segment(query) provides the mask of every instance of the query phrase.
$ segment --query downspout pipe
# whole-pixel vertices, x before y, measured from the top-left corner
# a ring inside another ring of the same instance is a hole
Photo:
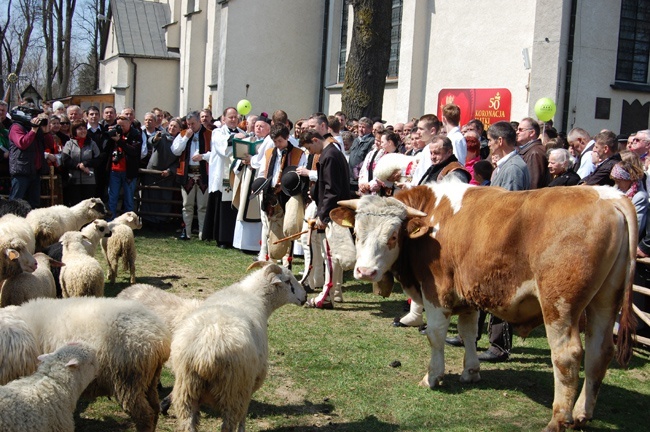
[[[130,61],[133,66],[133,89],[132,104],[131,106],[135,111],[136,107],[136,98],[137,92],[136,94],[137,86],[137,63],[135,62],[133,57],[130,57]]]
[[[568,122],[569,122],[571,91],[572,69],[574,54],[574,50],[576,26],[577,0],[572,0],[571,5],[570,17],[569,38],[567,50],[566,69],[565,89],[564,90],[563,101],[562,126],[567,134],[570,130]]]
[[[320,81],[319,90],[318,111],[321,112],[323,111],[325,92],[326,71],[327,67],[326,61],[327,61],[328,32],[329,19],[330,13],[330,0],[325,0],[324,13],[323,28],[321,62]]]

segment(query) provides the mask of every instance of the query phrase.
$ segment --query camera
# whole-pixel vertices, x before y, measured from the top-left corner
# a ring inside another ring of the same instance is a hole
[[[46,126],[50,123],[49,122],[48,118],[42,118],[39,122],[38,126]]]
[[[108,130],[107,133],[108,137],[112,137],[121,136],[123,132],[123,131],[120,125],[117,125],[113,128]]]
[[[112,152],[112,154],[111,159],[113,164],[118,164],[120,160],[124,157],[124,155],[121,149],[117,149]]]

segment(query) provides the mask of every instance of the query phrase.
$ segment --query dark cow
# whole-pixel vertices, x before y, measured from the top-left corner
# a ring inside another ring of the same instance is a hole
[[[552,418],[545,431],[562,431],[568,426],[580,427],[592,417],[599,388],[615,351],[612,332],[618,312],[623,307],[619,330],[618,361],[624,365],[630,360],[634,323],[631,301],[631,288],[635,265],[637,226],[635,210],[630,200],[614,189],[607,187],[568,187],[519,192],[509,192],[497,187],[480,188],[452,182],[416,187],[398,194],[394,198],[364,197],[359,200],[340,202],[342,206],[332,211],[332,219],[345,226],[354,225],[357,238],[357,260],[354,272],[355,278],[379,283],[386,282],[387,275],[394,274],[414,301],[423,302],[427,317],[427,334],[431,347],[431,362],[421,384],[433,388],[441,384],[444,372],[444,342],[451,316],[457,314],[459,335],[466,341],[477,340],[477,308],[489,311],[511,323],[518,334],[525,336],[538,325],[544,323],[551,352],[555,382]],[[474,382],[480,379],[476,346],[465,343],[464,369],[460,378],[462,382]],[[578,397],[579,372],[583,354],[579,326],[583,313],[586,317],[584,358],[585,382]]]

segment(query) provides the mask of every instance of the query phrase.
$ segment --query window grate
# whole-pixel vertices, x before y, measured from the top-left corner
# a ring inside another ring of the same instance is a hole
[[[622,0],[616,71],[616,80],[638,83],[648,83],[648,68],[650,57],[650,0]]]

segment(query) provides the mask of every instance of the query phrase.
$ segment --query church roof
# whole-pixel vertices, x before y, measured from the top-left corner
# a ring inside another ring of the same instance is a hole
[[[111,0],[111,9],[114,26],[114,31],[117,42],[118,53],[122,56],[129,56],[153,58],[181,58],[178,53],[169,51],[166,45],[164,26],[170,23],[171,12],[168,4],[139,0]]]

